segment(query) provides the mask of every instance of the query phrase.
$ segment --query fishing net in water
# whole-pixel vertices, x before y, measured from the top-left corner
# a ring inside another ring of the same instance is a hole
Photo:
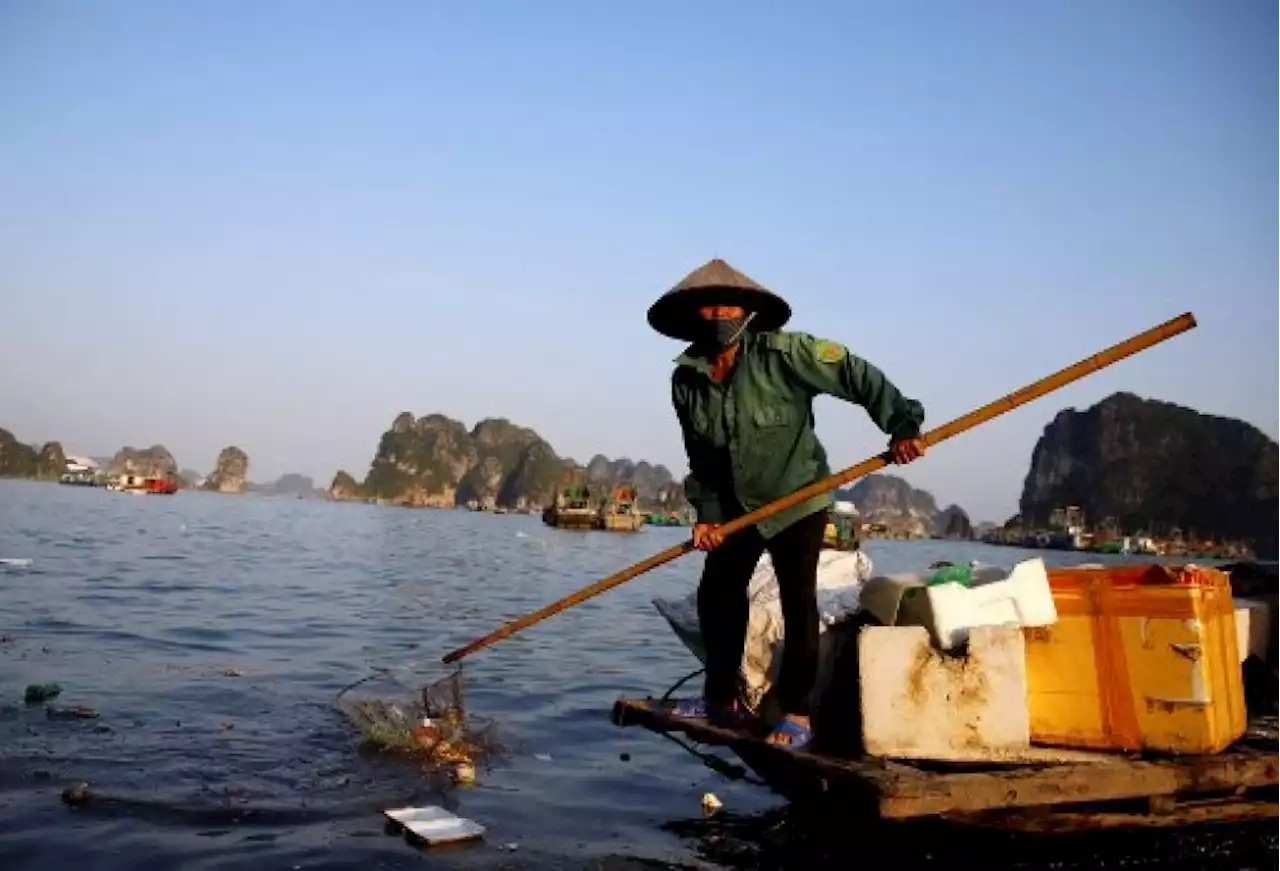
[[[464,700],[462,671],[458,670],[445,678],[415,690],[392,678],[389,672],[378,672],[343,689],[335,700],[335,706],[360,732],[367,747],[374,750],[401,754],[425,763],[458,767],[477,764],[501,753],[494,721],[468,715]],[[367,688],[359,693],[354,691],[375,681],[386,687],[386,693],[371,694]]]

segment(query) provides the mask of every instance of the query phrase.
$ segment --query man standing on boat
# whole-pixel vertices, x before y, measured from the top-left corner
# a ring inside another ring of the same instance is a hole
[[[681,427],[690,470],[683,486],[698,516],[693,531],[694,546],[708,552],[698,590],[699,624],[707,655],[704,697],[675,703],[673,714],[742,725],[747,715],[739,699],[738,678],[750,612],[746,592],[762,552],[770,552],[779,588],[784,624],[784,649],[775,693],[784,716],[769,737],[771,742],[799,749],[812,739],[808,702],[817,672],[819,628],[816,601],[816,569],[832,497],[828,494],[807,501],[726,539],[719,532],[720,524],[770,503],[830,474],[825,451],[813,431],[812,399],[823,393],[863,406],[877,426],[889,436],[893,461],[908,464],[925,453],[919,432],[925,416],[921,404],[904,396],[875,366],[851,354],[843,345],[799,332],[781,331],[791,314],[790,305],[720,259],[715,259],[694,271],[650,307],[647,320],[659,333],[692,344],[677,358],[672,380],[672,399]]]

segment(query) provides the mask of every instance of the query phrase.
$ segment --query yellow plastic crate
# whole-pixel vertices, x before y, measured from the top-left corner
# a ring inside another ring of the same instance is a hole
[[[1049,578],[1059,619],[1053,626],[1025,630],[1031,741],[1044,745],[1130,751],[1149,750],[1201,755],[1220,751],[1244,735],[1247,720],[1240,672],[1234,611],[1229,580],[1220,570],[1195,566],[1128,565],[1105,568],[1050,569]]]

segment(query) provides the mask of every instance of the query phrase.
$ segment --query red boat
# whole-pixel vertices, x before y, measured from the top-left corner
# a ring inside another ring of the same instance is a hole
[[[147,493],[152,494],[162,494],[167,495],[176,493],[178,489],[177,483],[173,478],[167,477],[149,477],[144,480],[144,486]]]
[[[108,485],[109,489],[127,493],[161,495],[170,495],[176,493],[178,489],[177,481],[169,476],[151,476],[121,475],[117,483]]]

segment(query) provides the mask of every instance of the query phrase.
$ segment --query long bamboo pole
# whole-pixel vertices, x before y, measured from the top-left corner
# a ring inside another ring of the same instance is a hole
[[[1185,313],[1106,349],[922,435],[927,448],[935,445],[1131,356],[1195,327],[1197,322],[1191,313]],[[442,660],[448,665],[506,638],[532,625],[605,592],[693,550],[692,540],[687,540],[546,606],[508,623],[491,633],[445,655]],[[887,451],[808,485],[789,495],[722,525],[719,529],[725,537],[736,533],[801,503],[886,467],[893,461]]]

